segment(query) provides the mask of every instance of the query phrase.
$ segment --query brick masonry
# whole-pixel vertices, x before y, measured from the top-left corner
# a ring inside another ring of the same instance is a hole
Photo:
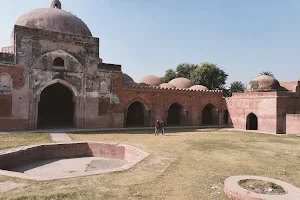
[[[286,117],[286,133],[289,134],[300,134],[300,114],[287,114]]]
[[[82,176],[95,174],[104,173],[115,171],[121,171],[126,170],[130,168],[142,160],[150,154],[131,146],[127,145],[111,143],[89,142],[76,142],[74,143],[64,143],[48,144],[32,146],[0,153],[0,175],[19,177],[20,178],[25,178],[37,180],[48,180],[64,178],[68,178],[76,176]],[[70,174],[66,176],[48,179],[48,178],[32,176],[21,173],[10,171],[9,170],[31,163],[42,160],[60,159],[69,158],[77,158],[80,157],[102,157],[106,158],[126,160],[128,163],[121,167],[109,170],[99,170],[91,172],[87,172],[80,174],[74,175]]]
[[[295,124],[295,119],[287,115],[300,113],[300,86],[298,81],[290,82],[294,85],[286,83],[293,90],[284,92],[273,91],[269,92],[256,92],[236,93],[230,98],[224,99],[222,91],[195,91],[187,89],[164,89],[156,87],[122,85],[122,70],[121,65],[115,64],[103,63],[99,55],[99,38],[55,32],[19,26],[15,26],[13,34],[14,38],[13,52],[0,54],[0,130],[37,130],[40,96],[44,89],[53,84],[60,84],[72,91],[74,110],[74,128],[117,128],[126,127],[128,107],[137,101],[143,105],[144,126],[154,126],[156,119],[167,121],[168,115],[168,110],[172,104],[176,103],[180,105],[181,118],[180,125],[185,126],[197,126],[202,125],[204,107],[209,104],[213,105],[216,124],[223,125],[225,121],[224,116],[225,110],[229,111],[229,125],[242,129],[246,129],[247,117],[251,112],[258,117],[258,130],[263,132],[280,133],[300,133]],[[64,59],[64,66],[60,67],[54,66],[53,61],[57,58]]]

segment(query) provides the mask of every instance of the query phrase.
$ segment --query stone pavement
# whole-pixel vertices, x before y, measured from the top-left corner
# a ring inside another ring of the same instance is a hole
[[[57,142],[70,142],[73,140],[65,133],[52,133],[50,134],[51,136],[52,141]]]

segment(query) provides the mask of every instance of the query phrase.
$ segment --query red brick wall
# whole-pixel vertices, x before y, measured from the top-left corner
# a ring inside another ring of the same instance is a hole
[[[13,130],[28,130],[28,120],[16,119],[10,118],[12,117],[6,117],[8,118],[1,117],[0,120],[0,131]]]
[[[9,74],[13,80],[13,87],[14,89],[18,89],[23,88],[23,87],[25,83],[24,73],[24,69],[25,68],[16,66],[2,65],[0,63],[0,75],[3,72],[5,72]]]
[[[287,114],[286,117],[286,133],[289,134],[300,134],[300,114]]]
[[[10,117],[12,114],[12,96],[10,94],[6,95],[4,94],[0,94],[0,119],[4,117]]]
[[[223,111],[224,104],[222,92],[216,92],[212,91],[202,92],[198,91],[198,92],[186,90],[171,90],[163,89],[147,88],[129,87],[125,87],[122,94],[121,103],[119,106],[123,111],[127,109],[133,102],[138,101],[145,105],[148,111],[149,109],[151,114],[150,119],[150,126],[154,126],[156,119],[167,121],[167,115],[168,109],[173,103],[177,103],[181,105],[187,112],[188,116],[188,120],[187,125],[197,126],[201,125],[202,111],[205,106],[210,103],[214,105],[218,109],[221,115]]]

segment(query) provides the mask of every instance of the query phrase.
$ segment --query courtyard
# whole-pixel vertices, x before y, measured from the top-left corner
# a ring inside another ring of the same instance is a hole
[[[224,181],[228,176],[243,175],[255,175],[275,178],[300,187],[300,173],[298,169],[300,162],[300,138],[293,135],[273,135],[267,134],[238,132],[215,129],[195,129],[181,130],[167,130],[166,136],[153,136],[152,130],[124,132],[106,132],[99,134],[92,133],[76,134],[68,134],[73,141],[113,142],[131,145],[151,154],[132,168],[125,171],[50,181],[35,181],[4,176],[0,176],[0,183],[8,181],[19,183],[24,183],[24,186],[0,193],[0,199],[130,199],[228,199],[223,191]],[[0,134],[0,151],[5,151],[16,147],[47,143],[52,143],[50,134],[44,133],[20,133],[18,134]]]

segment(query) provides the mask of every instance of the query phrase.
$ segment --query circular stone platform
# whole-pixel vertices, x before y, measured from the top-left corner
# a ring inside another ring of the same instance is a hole
[[[148,153],[129,145],[109,143],[91,142],[75,142],[71,143],[60,143],[31,146],[12,150],[0,154],[0,175],[10,176],[36,180],[51,180],[74,177],[98,174],[110,172],[127,170],[148,156]]]
[[[235,200],[295,200],[300,199],[300,189],[292,185],[282,181],[275,179],[265,177],[244,175],[242,176],[233,176],[226,179],[224,185],[224,191],[225,193],[230,199]],[[274,183],[280,186],[285,190],[286,194],[278,195],[259,194],[249,190],[242,188],[238,183],[243,180],[257,180],[266,181],[272,183]]]

